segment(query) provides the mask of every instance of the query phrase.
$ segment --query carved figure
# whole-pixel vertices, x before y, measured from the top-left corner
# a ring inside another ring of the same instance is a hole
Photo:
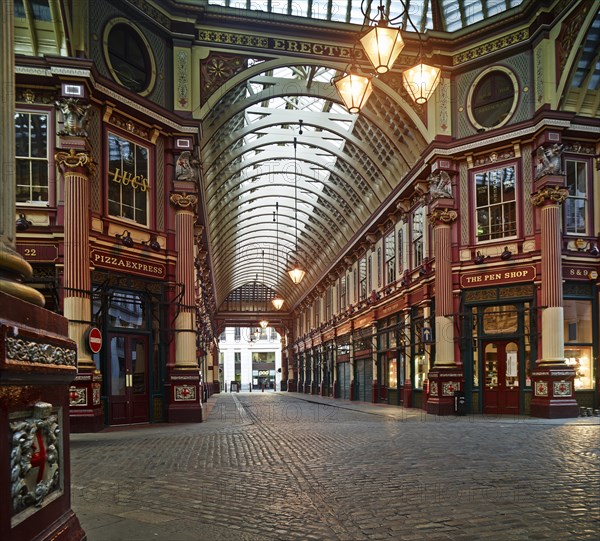
[[[563,147],[565,145],[553,144],[555,145],[544,147],[542,146],[537,149],[537,162],[535,176],[536,180],[541,177],[548,174],[560,174],[561,170],[561,158]]]
[[[176,165],[176,180],[195,181],[198,177],[198,168],[199,162],[191,151],[183,151],[177,160]]]
[[[431,174],[428,179],[430,183],[430,193],[431,199],[446,198],[453,198],[452,190],[451,179],[448,173],[444,171],[441,171],[436,174]]]
[[[91,104],[81,104],[79,100],[75,98],[66,98],[55,102],[56,107],[63,113],[64,119],[63,129],[57,135],[80,136],[87,137],[87,128],[91,114],[93,110]]]

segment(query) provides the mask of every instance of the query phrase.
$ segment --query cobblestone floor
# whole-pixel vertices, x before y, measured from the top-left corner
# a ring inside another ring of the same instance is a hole
[[[72,505],[91,541],[169,541],[408,540],[595,540],[600,540],[600,429],[598,417],[564,420],[479,416],[437,417],[415,410],[324,399],[291,393],[218,394],[210,398],[208,421],[199,424],[157,425],[72,435]]]

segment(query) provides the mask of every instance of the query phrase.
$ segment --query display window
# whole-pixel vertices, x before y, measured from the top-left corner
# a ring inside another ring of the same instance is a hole
[[[565,353],[566,364],[572,367],[575,371],[575,390],[594,389],[594,381],[593,348],[592,300],[585,300],[565,299],[564,304],[564,321]]]

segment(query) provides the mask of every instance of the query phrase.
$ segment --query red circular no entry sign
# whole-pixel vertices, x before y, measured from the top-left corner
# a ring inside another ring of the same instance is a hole
[[[102,344],[102,335],[100,330],[96,327],[91,327],[88,332],[88,344],[89,348],[92,353],[97,353],[101,350]]]

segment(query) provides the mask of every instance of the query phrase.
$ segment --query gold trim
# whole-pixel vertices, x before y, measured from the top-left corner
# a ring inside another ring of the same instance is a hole
[[[41,293],[33,288],[18,282],[0,281],[0,291],[1,291],[25,301],[41,307],[45,306],[45,298]]]
[[[439,224],[437,223],[449,224],[453,223],[458,217],[458,213],[454,210],[450,209],[434,209],[428,216],[430,222],[434,225]]]
[[[569,194],[568,189],[558,187],[550,186],[542,189],[536,193],[531,195],[531,201],[534,206],[540,206],[546,203],[551,203],[562,204],[567,198]]]
[[[177,207],[185,209],[191,207],[196,207],[198,200],[197,196],[189,194],[181,194],[175,193],[170,196],[170,200],[173,205]]]
[[[5,269],[24,278],[29,278],[32,276],[33,272],[31,265],[16,252],[9,251],[3,246],[0,252],[0,269]]]
[[[76,153],[74,148],[70,148],[69,152],[60,151],[55,154],[55,161],[60,166],[68,168],[75,168],[79,167],[86,168],[91,176],[95,175],[96,165],[89,154],[85,152],[80,152]]]

